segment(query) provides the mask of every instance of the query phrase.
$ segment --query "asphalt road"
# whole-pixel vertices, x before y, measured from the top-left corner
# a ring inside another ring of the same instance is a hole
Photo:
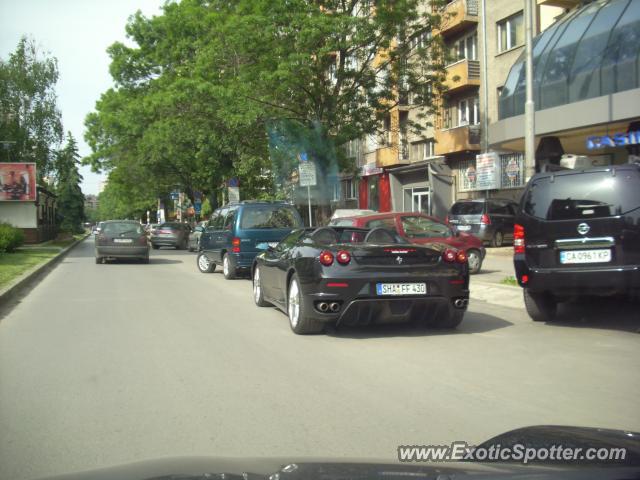
[[[0,479],[17,480],[160,457],[190,455],[225,456],[313,456],[394,458],[398,444],[442,444],[461,439],[473,443],[510,429],[533,424],[567,424],[640,430],[640,343],[638,309],[627,306],[591,309],[571,320],[554,326],[530,322],[524,311],[475,302],[457,332],[435,332],[408,326],[383,326],[341,330],[321,336],[299,337],[290,332],[286,317],[276,309],[254,307],[248,280],[225,281],[220,273],[200,274],[195,267],[195,254],[171,250],[152,251],[151,263],[94,265],[91,239],[74,249],[60,265],[0,320]]]

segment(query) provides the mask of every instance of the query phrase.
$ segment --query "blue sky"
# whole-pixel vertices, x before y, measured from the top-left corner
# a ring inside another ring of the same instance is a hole
[[[107,47],[116,41],[125,41],[125,27],[128,17],[139,10],[148,17],[160,13],[165,0],[0,0],[0,57],[5,58],[14,50],[20,37],[25,34],[32,36],[44,53],[48,52],[58,59],[60,76],[56,89],[65,131],[71,131],[78,141],[81,157],[89,154],[90,150],[84,141],[84,118],[94,107],[101,93],[113,85],[108,71],[109,59],[106,53]],[[82,167],[84,179],[82,187],[85,194],[97,193],[100,181],[105,177],[93,173],[86,167]]]

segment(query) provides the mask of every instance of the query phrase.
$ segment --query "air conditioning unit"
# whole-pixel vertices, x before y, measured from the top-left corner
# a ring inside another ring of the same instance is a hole
[[[582,155],[564,154],[560,161],[560,166],[571,169],[586,169],[598,166],[608,165],[608,161],[601,157],[591,157]]]

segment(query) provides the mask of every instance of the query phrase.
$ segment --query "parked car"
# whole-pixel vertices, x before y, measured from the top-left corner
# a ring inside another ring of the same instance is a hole
[[[314,230],[309,228],[296,230],[286,237],[275,247],[271,247],[256,257],[252,270],[254,302],[259,306],[275,305],[288,315],[291,329],[297,334],[320,333],[327,324],[349,324],[354,325],[406,321],[424,322],[437,328],[454,328],[461,322],[468,303],[469,289],[468,265],[465,253],[444,244],[434,243],[424,246],[411,244],[389,229],[378,227],[370,230],[347,227],[322,227]]]
[[[95,260],[96,264],[100,264],[109,259],[138,259],[145,263],[149,263],[149,247],[146,235],[141,225],[137,221],[117,220],[111,221],[101,222],[101,228],[94,241],[95,247]]]
[[[334,226],[345,226],[367,228],[385,227],[393,230],[412,243],[424,245],[432,243],[441,243],[446,244],[456,249],[465,251],[468,259],[470,273],[474,274],[480,272],[486,251],[482,241],[476,237],[467,233],[457,231],[436,218],[420,213],[408,212],[379,214],[333,219],[328,224]]]
[[[208,221],[201,221],[194,227],[192,231],[189,235],[188,248],[190,252],[199,250],[200,240],[201,234],[206,228]]]
[[[255,256],[260,252],[263,245],[269,245],[274,246],[294,229],[302,227],[303,222],[299,214],[293,205],[282,202],[271,202],[244,201],[217,209],[212,215],[207,227],[200,237],[200,252],[197,258],[197,265],[201,272],[206,273],[214,271],[217,265],[222,265],[224,275],[226,279],[235,278],[241,271],[248,271],[253,263]]]
[[[510,200],[494,198],[490,199],[462,200],[454,203],[449,211],[446,221],[459,232],[472,234],[493,247],[501,247],[507,241],[511,242],[513,238],[514,217],[517,209],[517,203]]]
[[[152,235],[159,225],[160,224],[145,224],[143,227],[145,231],[148,236]]]
[[[95,225],[92,230],[92,233],[94,236],[100,233],[102,226],[105,222],[97,222],[99,223]]]
[[[535,174],[527,185],[517,213],[514,231],[514,264],[518,283],[523,287],[525,305],[531,318],[536,321],[549,321],[555,319],[558,303],[573,297],[623,295],[629,297],[640,295],[640,167],[637,163],[577,171],[571,170]]]
[[[188,245],[188,237],[191,231],[189,224],[177,222],[165,222],[157,227],[156,229],[151,231],[150,238],[151,244],[153,249],[158,249],[162,246],[169,246],[178,249],[187,249]]]
[[[353,217],[363,215],[370,215],[379,213],[373,210],[363,209],[336,209],[333,213],[331,219],[332,221],[338,219],[346,217]]]

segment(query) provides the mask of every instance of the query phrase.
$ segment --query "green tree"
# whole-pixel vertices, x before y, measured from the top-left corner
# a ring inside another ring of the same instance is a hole
[[[56,179],[57,209],[59,225],[62,231],[73,233],[79,233],[83,231],[82,226],[85,217],[84,210],[84,196],[81,190],[80,185],[82,178],[78,170],[79,158],[76,142],[70,131],[67,135],[67,142],[63,149],[57,153],[55,162],[56,172]]]
[[[14,51],[7,60],[0,59],[0,141],[9,141],[13,142],[2,161],[36,161],[40,177],[45,176],[52,172],[56,150],[63,139],[61,116],[56,103],[57,99],[55,88],[58,77],[57,60],[38,51],[34,40],[23,36]]]

